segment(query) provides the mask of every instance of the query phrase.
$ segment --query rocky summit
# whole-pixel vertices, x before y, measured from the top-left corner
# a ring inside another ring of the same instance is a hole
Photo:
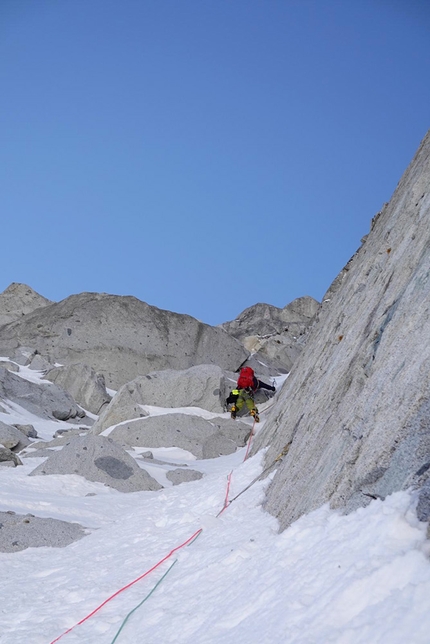
[[[258,303],[220,327],[208,326],[189,316],[164,311],[132,297],[87,293],[71,296],[58,303],[48,301],[25,285],[12,284],[0,296],[0,472],[6,477],[19,467],[35,478],[70,476],[93,483],[94,489],[113,488],[116,494],[135,492],[154,494],[164,486],[197,484],[208,473],[207,460],[230,455],[247,445],[253,424],[248,414],[232,421],[226,405],[226,397],[235,386],[239,367],[250,364],[262,380],[282,384],[275,396],[262,388],[256,396],[262,422],[252,444],[251,455],[264,449],[265,471],[271,475],[264,507],[278,518],[281,530],[305,514],[326,504],[347,513],[403,489],[414,488],[417,498],[416,515],[421,522],[430,519],[430,137],[428,133],[390,200],[373,219],[359,249],[329,287],[321,304],[306,295],[280,308]],[[0,550],[8,552],[31,546],[63,546],[85,536],[88,526],[52,523],[44,512],[43,521],[23,515],[7,516],[7,530],[0,530]]]

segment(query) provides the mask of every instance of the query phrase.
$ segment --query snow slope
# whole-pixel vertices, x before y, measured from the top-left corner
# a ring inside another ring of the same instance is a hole
[[[345,517],[325,506],[299,520],[280,535],[276,519],[261,508],[268,479],[256,482],[221,513],[227,492],[231,500],[262,471],[262,453],[244,462],[245,448],[232,455],[202,462],[179,450],[151,451],[171,462],[186,462],[205,473],[204,479],[154,492],[121,493],[77,476],[30,477],[26,476],[43,459],[27,458],[22,468],[0,468],[0,509],[79,522],[87,528],[89,535],[65,548],[34,548],[11,554],[0,553],[1,579],[0,602],[1,644],[50,644],[57,640],[65,644],[138,644],[196,643],[297,644],[428,644],[430,640],[430,567],[426,525],[418,522],[414,510],[416,499],[413,491],[396,493],[383,502],[379,500]],[[119,590],[142,575],[142,579],[116,595],[88,619],[84,619]],[[200,530],[199,537],[187,546],[179,547]],[[19,422],[24,422],[26,411],[19,409]],[[47,437],[52,428],[47,421],[43,435]],[[136,607],[124,625],[124,619]]]

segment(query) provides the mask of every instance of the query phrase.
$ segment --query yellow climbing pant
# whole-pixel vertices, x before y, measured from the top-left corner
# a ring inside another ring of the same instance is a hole
[[[240,389],[237,400],[235,404],[237,411],[241,410],[245,403],[249,411],[256,409],[253,397],[251,393],[244,389]]]

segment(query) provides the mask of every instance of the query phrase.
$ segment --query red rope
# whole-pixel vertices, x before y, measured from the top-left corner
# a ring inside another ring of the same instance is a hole
[[[219,517],[227,507],[228,507],[229,503],[228,499],[231,481],[232,474],[233,472],[231,471],[227,478],[227,486],[225,498],[223,507],[220,511],[216,516]]]
[[[134,580],[114,593],[89,614],[73,626],[65,631],[60,636],[53,640],[50,644],[54,644],[60,640],[65,635],[72,631],[77,626],[81,625],[90,618],[109,602],[121,593],[145,577],[157,568],[168,559],[177,551],[190,543],[202,532],[202,527],[186,540],[186,541],[169,552],[167,555],[151,568]]]
[[[60,640],[64,636],[72,631],[76,627],[82,624],[90,618],[109,602],[121,593],[129,588],[152,572],[173,555],[175,552],[191,543],[204,530],[201,528],[184,542],[169,552],[167,555],[151,568],[128,584],[121,588],[109,597],[84,618],[68,629],[50,643],[50,644],[54,644]],[[229,503],[228,499],[230,488],[232,475],[231,471],[227,478],[227,488],[223,507],[217,516],[217,517],[228,507]],[[251,441],[255,423],[255,420],[248,443],[248,449]],[[247,459],[248,450],[247,451],[244,461]]]
[[[255,419],[254,421],[251,432],[249,437],[248,442],[246,453],[244,459],[245,462],[247,459],[251,443],[254,432],[254,428],[256,423]]]

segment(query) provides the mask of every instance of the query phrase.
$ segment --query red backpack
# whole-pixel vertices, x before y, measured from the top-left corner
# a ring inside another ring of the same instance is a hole
[[[237,387],[240,389],[245,389],[250,388],[254,390],[256,389],[254,374],[254,370],[250,367],[245,367],[241,369],[237,383]]]

